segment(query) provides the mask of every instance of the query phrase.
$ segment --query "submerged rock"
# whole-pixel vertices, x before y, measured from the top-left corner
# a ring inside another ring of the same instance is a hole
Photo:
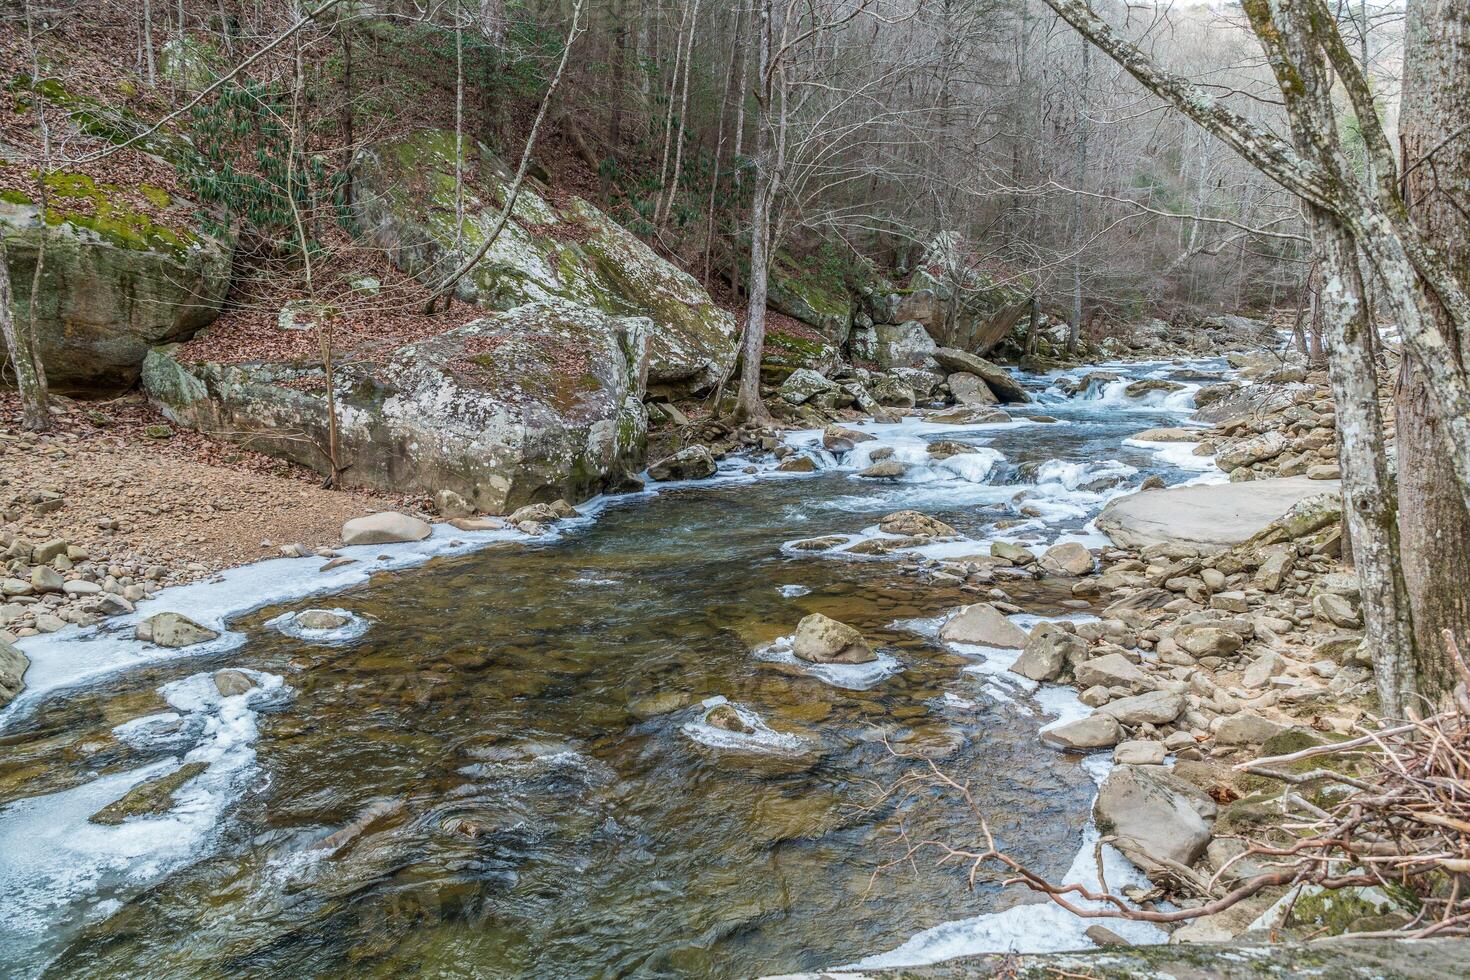
[[[744,734],[751,734],[756,730],[745,721],[734,707],[728,704],[719,704],[710,709],[704,717],[705,723],[717,728],[727,731]]]
[[[342,527],[343,545],[359,545],[413,542],[423,540],[430,536],[432,529],[428,523],[408,515],[392,512],[382,512],[348,520]]]
[[[1181,383],[1162,379],[1145,379],[1129,383],[1124,390],[1124,394],[1131,398],[1137,398],[1156,391],[1170,393],[1183,390],[1185,386]]]
[[[926,420],[932,423],[959,425],[999,424],[1011,421],[1011,416],[1001,409],[991,406],[972,406],[962,405],[928,415]]]
[[[929,455],[938,460],[946,459],[956,455],[973,454],[980,452],[977,447],[951,440],[936,440],[928,445],[927,450]]]
[[[194,645],[218,638],[219,633],[203,626],[176,612],[164,612],[155,615],[136,626],[135,635],[137,639],[167,648],[180,648]]]
[[[168,811],[173,806],[173,794],[185,784],[208,769],[207,762],[190,762],[168,774],[144,781],[132,789],[121,798],[88,817],[91,822],[104,825],[118,825],[133,817],[157,815]]]

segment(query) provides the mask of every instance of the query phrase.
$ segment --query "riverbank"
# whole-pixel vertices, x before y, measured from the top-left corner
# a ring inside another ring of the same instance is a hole
[[[852,820],[815,803],[792,811],[780,782],[830,756],[843,761],[840,780],[881,779],[892,765],[862,748],[873,744],[875,723],[896,748],[952,766],[973,766],[979,753],[996,774],[1062,780],[1071,803],[1027,836],[1052,843],[1028,857],[1062,875],[1076,838],[1052,841],[1053,833],[1076,824],[1113,753],[1063,756],[1064,766],[1034,751],[1040,719],[1075,722],[1088,707],[1075,695],[1008,671],[1033,635],[1088,637],[1090,616],[1112,604],[1086,588],[1100,576],[1064,574],[1079,557],[1075,546],[1045,558],[1060,538],[1109,564],[1143,560],[1105,546],[1087,524],[1105,502],[1164,473],[1166,482],[1226,476],[1203,455],[1184,471],[1150,448],[1119,446],[1120,440],[1174,411],[1149,402],[1190,395],[1197,382],[1149,386],[1124,402],[1066,395],[1060,379],[1024,378],[1038,401],[1022,420],[935,422],[932,414],[899,422],[853,424],[849,431],[880,433],[870,441],[818,429],[786,434],[782,450],[719,459],[714,478],[651,485],[643,497],[673,490],[657,508],[584,506],[585,515],[532,538],[512,529],[472,532],[441,524],[423,542],[344,549],[352,563],[320,573],[321,561],[279,559],[238,569],[222,582],[170,590],[155,608],[172,607],[223,633],[217,642],[194,649],[161,652],[115,632],[79,644],[71,633],[27,641],[26,649],[47,648],[38,663],[71,667],[117,655],[105,666],[117,677],[137,676],[145,694],[163,676],[220,683],[219,674],[255,670],[262,676],[233,698],[263,699],[259,724],[264,775],[289,801],[291,784],[330,758],[334,769],[358,750],[332,741],[399,704],[413,708],[413,730],[434,733],[454,722],[440,710],[473,695],[482,706],[514,692],[549,691],[493,722],[486,716],[477,724],[540,731],[552,723],[560,682],[532,681],[549,655],[569,679],[590,667],[556,653],[564,644],[588,642],[639,665],[637,689],[575,714],[600,720],[557,750],[592,766],[621,744],[701,773],[707,763],[747,784],[754,766],[761,794],[777,794],[752,812],[760,841],[829,840]],[[839,685],[773,649],[806,610],[850,620],[881,641],[880,656],[899,670]],[[317,666],[325,640],[280,625],[303,612],[292,604],[242,616],[247,608],[361,584],[340,602],[365,633],[341,646],[327,674]],[[942,635],[956,605],[983,600],[1030,634],[1021,646],[995,650]],[[885,883],[903,898],[880,931],[892,946],[912,931],[954,917],[972,899],[959,894],[940,902],[930,881],[921,889]],[[55,728],[68,698],[90,704],[120,682],[92,683],[61,699],[45,693],[89,678],[71,674],[27,701],[45,728]],[[350,793],[338,800],[335,779],[310,832],[337,833],[358,824],[364,797]],[[369,853],[422,822],[441,794],[405,804],[412,821],[378,817],[382,827],[358,827]],[[753,731],[733,745],[710,729],[711,712],[724,702]],[[499,652],[490,665],[519,664],[492,687],[453,694],[484,671],[486,638]],[[706,677],[709,643],[733,636],[738,642],[719,677]],[[1147,673],[1160,643],[1142,635],[1134,648],[1111,639]],[[658,593],[645,590],[654,575],[681,609],[660,631]],[[779,581],[731,579],[732,571],[775,560]],[[814,862],[802,874],[827,876],[870,850]],[[660,670],[644,659],[687,647],[696,661]],[[454,784],[489,764],[473,755],[438,777]],[[872,934],[859,929],[840,947],[851,955],[874,953]],[[147,702],[130,701],[104,714],[132,725]],[[891,520],[901,509],[938,514],[939,526]],[[82,725],[74,737],[104,747],[120,737]],[[442,557],[420,575],[384,577],[376,573]],[[818,551],[795,548],[797,532],[837,539]],[[625,528],[612,551],[577,544],[601,539],[612,526]],[[1017,813],[1035,814],[1043,799],[1033,791],[1015,796]],[[151,747],[119,755],[113,766],[156,758]],[[966,826],[945,818],[934,832],[958,841]],[[487,543],[514,540],[530,545],[469,556]],[[403,688],[379,675],[386,665],[401,663]],[[655,511],[679,515],[644,529],[641,515]],[[448,601],[424,589],[440,578],[452,584]],[[608,621],[597,596],[617,596],[616,618]],[[1110,663],[1100,644],[1088,643],[1088,662]],[[369,699],[343,715],[333,705],[360,695]],[[828,800],[814,791],[835,773],[800,791],[800,799]],[[1014,739],[1017,757],[1001,759],[1001,739]],[[853,596],[835,585],[849,579],[867,583]],[[168,773],[134,769],[137,780],[164,779]],[[807,895],[786,914],[801,915],[816,897]],[[759,921],[772,899],[765,896],[751,908]],[[728,794],[721,793],[717,812],[730,820]],[[445,630],[471,635],[447,642],[436,637]],[[424,628],[435,631],[432,651],[423,649]],[[438,733],[427,744],[457,744],[457,740]],[[878,474],[862,475],[882,462],[899,464]],[[1136,369],[1146,375],[1170,369],[1155,364]],[[741,486],[759,481],[765,489],[752,495]],[[706,755],[684,760],[691,743]],[[514,759],[531,750],[505,744]],[[73,785],[62,769],[52,785]],[[546,616],[555,615],[556,632],[546,634]],[[918,590],[905,573],[925,577]],[[466,576],[466,561],[484,571]]]
[[[0,640],[95,624],[107,616],[124,614],[165,588],[207,579],[226,569],[289,553],[318,558],[341,544],[341,526],[347,520],[383,510],[422,511],[423,501],[358,490],[326,490],[317,475],[271,458],[173,427],[138,395],[87,403],[56,398],[54,432],[38,435],[22,431],[15,395],[0,393],[0,553],[4,553],[4,596],[0,598]]]

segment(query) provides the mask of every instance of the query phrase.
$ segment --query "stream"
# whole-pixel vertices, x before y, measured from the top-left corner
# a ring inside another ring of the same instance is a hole
[[[1089,807],[1107,763],[1042,748],[1038,727],[1085,712],[1070,690],[1036,686],[1004,671],[1016,652],[941,644],[936,634],[946,612],[984,596],[904,575],[901,563],[988,553],[990,541],[1104,543],[1087,524],[1106,500],[1158,473],[1168,484],[1222,476],[1185,444],[1130,444],[1131,434],[1188,419],[1194,390],[1226,373],[1223,360],[1090,366],[1186,386],[1129,399],[1116,381],[1066,395],[1059,375],[1019,375],[1036,399],[1006,425],[864,424],[875,437],[840,460],[820,450],[820,432],[792,433],[787,441],[818,461],[815,474],[773,473],[774,462],[727,458],[716,479],[600,501],[544,539],[436,531],[436,551],[396,545],[344,550],[365,560],[323,578],[312,561],[264,563],[150,603],[229,625],[222,640],[164,658],[121,632],[34,638],[29,691],[0,717],[0,966],[6,976],[210,976],[265,973],[304,976],[747,977],[862,964],[919,962],[981,949],[1077,948],[1085,925],[1018,888],[967,887],[963,869],[924,857],[881,870],[904,853],[894,831],[969,847],[981,842],[974,816],[952,792],[882,793],[931,759],[970,790],[1006,850],[1053,878],[1089,874]],[[812,611],[859,627],[882,655],[876,664],[823,668],[793,660],[780,642]],[[864,559],[843,552],[873,537],[884,513],[915,508],[956,526],[967,539]],[[136,784],[192,764],[170,810],[106,826],[87,819]],[[1040,617],[1085,617],[1063,582],[1000,581],[1030,624]],[[911,465],[898,482],[856,477],[878,446]],[[304,630],[293,615],[308,608],[341,609],[352,621],[340,630]],[[730,733],[703,720],[723,698],[752,731]],[[979,449],[935,462],[925,444],[952,439]],[[802,552],[791,542],[834,534],[845,543]],[[221,694],[214,672],[229,668],[242,692]]]

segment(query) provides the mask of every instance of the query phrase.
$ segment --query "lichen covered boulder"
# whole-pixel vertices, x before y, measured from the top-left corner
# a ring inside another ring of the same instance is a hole
[[[17,648],[0,637],[0,707],[3,707],[20,694],[24,687],[24,676],[29,666],[29,659]]]
[[[641,466],[647,427],[641,385],[652,324],[644,317],[618,316],[558,299],[524,305],[392,350],[382,361],[347,359],[334,375],[344,482],[427,495],[450,489],[479,511],[500,515],[529,502],[583,499],[602,490],[621,488]],[[142,377],[149,397],[175,423],[248,443],[255,448],[329,473],[327,403],[323,373],[318,366],[282,363],[220,364],[188,360],[187,348],[167,347],[151,352]]]
[[[47,179],[48,205],[44,219],[28,191],[0,191],[0,233],[4,239],[16,318],[26,322],[34,303],[39,344],[49,383],[58,391],[89,394],[120,391],[136,382],[147,351],[155,345],[187,339],[214,320],[229,286],[234,242],[206,234],[193,219],[193,207],[155,186],[98,184],[85,174],[58,173]],[[33,298],[32,288],[44,234],[44,255],[39,286]]]
[[[712,388],[736,358],[736,319],[718,307],[694,278],[661,258],[633,234],[580,197],[555,206],[528,180],[519,193],[511,218],[482,260],[458,283],[457,298],[491,310],[509,310],[527,303],[564,300],[614,316],[641,316],[653,321],[648,343],[647,384],[681,395]],[[431,281],[446,275],[478,250],[497,223],[509,182],[496,159],[481,147],[465,146],[466,200],[463,228],[455,227],[455,140],[450,131],[426,130],[362,153],[357,160],[356,212],[367,237],[401,267]]]

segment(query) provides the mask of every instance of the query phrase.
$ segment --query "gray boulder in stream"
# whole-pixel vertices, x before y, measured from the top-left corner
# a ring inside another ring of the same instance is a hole
[[[1017,381],[1004,369],[981,357],[955,348],[940,347],[932,352],[931,357],[943,369],[952,373],[966,373],[976,376],[985,382],[1000,402],[1030,402],[1030,397]]]
[[[1213,801],[1160,766],[1120,765],[1111,772],[1101,786],[1094,808],[1095,819],[1102,834],[1116,836],[1115,844],[1128,857],[1146,870],[1171,862],[1188,866],[1200,857],[1210,840],[1210,825],[1217,809]]]
[[[793,642],[793,654],[799,659],[815,663],[858,664],[872,662],[877,658],[859,631],[852,627],[819,613],[814,613],[805,617],[799,622]]]

